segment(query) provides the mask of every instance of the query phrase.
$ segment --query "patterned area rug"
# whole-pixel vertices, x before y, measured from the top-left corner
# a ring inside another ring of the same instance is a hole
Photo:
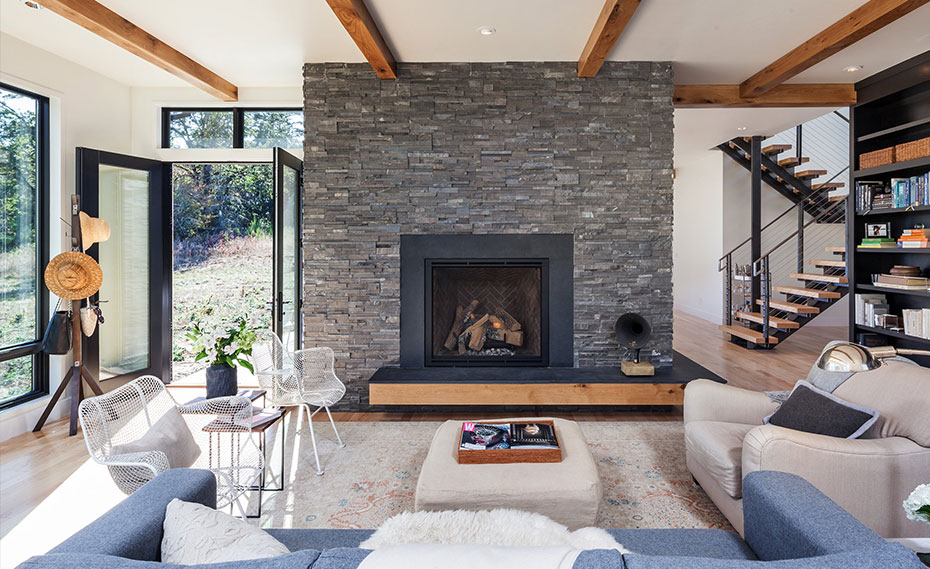
[[[304,433],[296,437],[293,419],[288,426],[288,451],[285,491],[264,493],[261,526],[268,527],[371,529],[395,514],[413,509],[414,495],[419,469],[439,422],[341,422],[338,426],[346,447],[338,448],[330,424],[315,422],[321,462],[326,474],[317,477],[310,437]],[[693,483],[685,465],[682,422],[581,422],[581,426],[598,465],[605,492],[597,526],[604,528],[704,528],[731,529],[727,521],[702,490]],[[280,456],[277,448],[271,462],[275,474],[280,468]]]

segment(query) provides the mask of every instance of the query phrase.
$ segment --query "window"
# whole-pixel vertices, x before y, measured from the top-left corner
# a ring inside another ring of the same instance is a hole
[[[48,155],[48,99],[44,97],[0,83],[0,408],[8,407],[48,393],[48,358],[41,350],[41,340],[48,315],[48,295],[41,276],[47,261]]]
[[[193,109],[164,108],[162,114],[162,148],[269,148],[277,146],[287,148],[297,148],[303,146],[303,115],[300,109],[229,108]]]

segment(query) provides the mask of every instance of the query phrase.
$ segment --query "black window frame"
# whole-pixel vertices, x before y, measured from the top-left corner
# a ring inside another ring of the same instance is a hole
[[[185,112],[233,112],[233,149],[244,149],[244,120],[246,112],[302,112],[303,108],[295,107],[162,107],[161,124],[161,148],[170,149],[170,117],[172,113]]]
[[[32,390],[21,395],[0,402],[0,411],[49,395],[49,357],[42,349],[41,345],[49,316],[49,292],[44,285],[43,272],[49,261],[50,147],[49,99],[50,98],[0,81],[0,88],[37,100],[36,127],[37,131],[36,200],[37,223],[36,230],[36,309],[37,337],[30,341],[8,346],[0,346],[0,362],[31,356],[33,360],[33,381]]]

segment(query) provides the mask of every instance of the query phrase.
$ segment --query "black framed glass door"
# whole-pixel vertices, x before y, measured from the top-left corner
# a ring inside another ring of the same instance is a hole
[[[101,288],[89,301],[100,305],[105,321],[84,343],[84,365],[98,380],[131,379],[148,373],[167,381],[170,373],[171,255],[169,165],[160,161],[84,148],[77,148],[77,185],[83,209],[90,216],[106,219],[112,233],[107,241],[90,246],[86,252],[100,264],[104,276]]]
[[[303,164],[301,160],[277,147],[273,151],[275,216],[274,217],[274,230],[273,329],[289,350],[296,350],[302,347],[301,309],[302,305],[302,244],[301,233],[302,201],[301,197]]]

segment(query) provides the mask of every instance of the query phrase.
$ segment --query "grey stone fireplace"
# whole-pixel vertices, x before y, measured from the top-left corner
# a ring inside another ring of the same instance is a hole
[[[573,235],[473,235],[401,235],[401,280],[400,365],[406,368],[430,366],[571,366],[573,362]],[[480,326],[480,348],[473,340],[478,339],[476,332],[463,339],[467,329]]]
[[[425,263],[409,270],[402,256],[408,237],[435,241],[440,237],[514,237],[571,236],[571,268],[556,277],[552,256],[518,248],[494,262],[549,260],[548,290],[543,290],[543,264],[533,265],[540,273],[540,303],[548,295],[547,327],[540,306],[540,352],[521,349],[518,356],[538,361],[495,363],[517,373],[541,373],[556,366],[617,366],[627,353],[613,335],[615,318],[628,311],[640,312],[650,321],[654,335],[646,348],[657,367],[672,362],[672,214],[673,86],[671,65],[666,62],[606,62],[595,78],[579,79],[575,62],[398,64],[398,80],[380,81],[366,64],[307,64],[304,68],[305,123],[303,220],[304,268],[304,346],[331,346],[336,352],[336,372],[349,389],[339,409],[368,409],[369,380],[379,368],[412,365],[433,371],[468,374],[491,368],[427,364],[427,298],[408,306],[405,287],[414,270],[414,282],[426,286]],[[522,270],[500,277],[528,292],[529,276]],[[459,262],[476,256],[458,257],[446,248],[429,254],[430,259]],[[548,327],[548,368],[539,363]],[[517,302],[512,316],[532,320]],[[449,336],[445,321],[429,334]],[[524,329],[524,347],[532,347],[533,333]],[[488,272],[467,279],[479,282],[495,276]],[[437,319],[450,318],[448,308],[440,307]],[[495,312],[495,300],[478,315]],[[480,270],[505,268],[489,264]],[[527,294],[523,306],[536,300]]]

